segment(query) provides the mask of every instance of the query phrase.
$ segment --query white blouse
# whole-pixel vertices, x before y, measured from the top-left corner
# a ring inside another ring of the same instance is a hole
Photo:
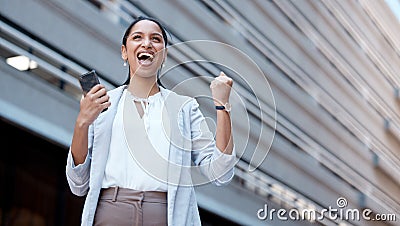
[[[111,143],[102,184],[102,188],[107,188],[116,186],[143,191],[167,191],[167,180],[168,158],[170,143],[162,121],[163,117],[164,97],[168,95],[166,90],[160,87],[160,92],[150,97],[145,100],[132,96],[129,91],[125,89],[118,104],[117,112],[115,116],[112,128]],[[231,156],[218,151],[216,158],[218,163],[213,166],[216,172],[223,171],[234,163],[235,159],[235,149]],[[133,100],[140,101],[144,111],[143,118],[140,117]]]
[[[104,178],[102,184],[102,188],[114,187],[115,186],[144,191],[167,191],[166,176],[169,146],[169,142],[162,128],[162,111],[164,102],[162,95],[162,91],[152,96],[145,100],[132,96],[126,88],[118,104],[117,112],[113,123],[111,141],[109,155],[106,165]],[[156,150],[161,159],[140,158],[140,156],[144,156],[147,152]],[[140,101],[144,112],[142,118],[140,117],[133,100]],[[127,134],[124,128],[126,126],[133,128],[133,133]],[[128,139],[134,139],[133,143],[138,144],[133,147],[129,146]],[[124,118],[124,113],[129,115]],[[125,106],[125,104],[131,104],[131,106]],[[129,120],[125,119],[129,116]]]

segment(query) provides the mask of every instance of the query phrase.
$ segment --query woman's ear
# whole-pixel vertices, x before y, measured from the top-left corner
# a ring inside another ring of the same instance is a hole
[[[124,61],[125,61],[129,58],[127,58],[127,52],[126,47],[127,46],[123,45],[121,47],[121,56]]]

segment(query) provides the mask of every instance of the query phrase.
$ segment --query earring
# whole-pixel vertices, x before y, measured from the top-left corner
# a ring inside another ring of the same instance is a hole
[[[125,60],[123,64],[124,67],[128,66],[127,65],[127,61]]]

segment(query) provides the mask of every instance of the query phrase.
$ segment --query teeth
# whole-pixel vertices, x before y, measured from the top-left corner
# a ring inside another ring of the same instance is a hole
[[[144,53],[139,53],[138,57],[141,58],[139,57],[145,56],[150,57],[148,58],[153,59],[154,56],[153,55],[149,53],[143,52]]]

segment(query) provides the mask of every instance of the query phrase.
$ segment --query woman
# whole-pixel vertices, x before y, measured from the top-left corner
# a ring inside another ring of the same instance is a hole
[[[204,118],[195,99],[179,95],[160,86],[158,75],[167,55],[166,45],[168,41],[164,27],[156,19],[140,17],[128,27],[123,38],[121,51],[124,64],[129,63],[129,77],[126,84],[107,93],[103,85],[97,85],[82,98],[66,166],[66,175],[72,192],[79,196],[87,195],[82,216],[82,225],[201,225],[193,185],[192,166],[198,167],[202,173],[217,185],[226,184],[233,178],[233,168],[235,157],[232,140],[230,115],[227,109],[232,80],[222,73],[212,81],[210,86],[217,111],[217,129],[215,143],[204,123]]]

